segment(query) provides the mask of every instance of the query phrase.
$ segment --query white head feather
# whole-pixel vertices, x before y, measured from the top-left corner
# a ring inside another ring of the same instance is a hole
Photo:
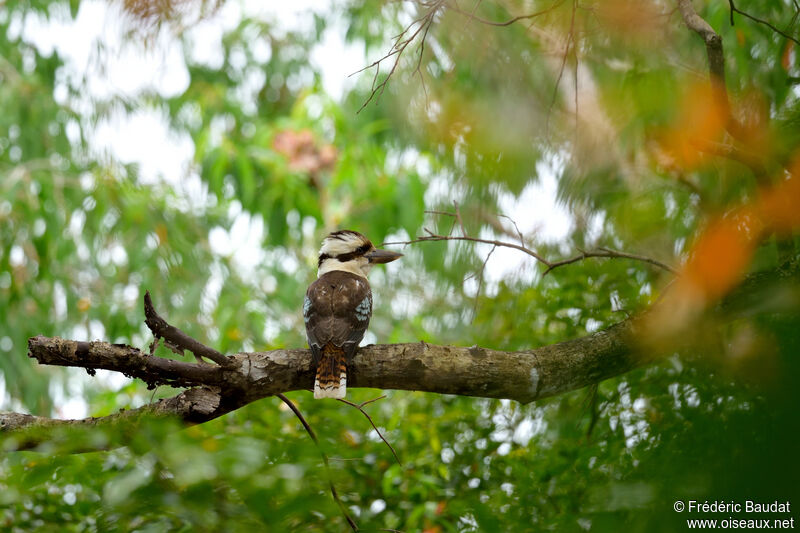
[[[363,235],[357,232],[346,230],[331,233],[324,239],[320,252],[320,259],[318,271],[318,277],[335,270],[351,272],[356,275],[366,278],[373,265],[368,258],[361,254],[351,259],[344,261],[340,261],[339,257],[356,252],[360,248],[368,246],[367,251],[375,249],[372,243]]]

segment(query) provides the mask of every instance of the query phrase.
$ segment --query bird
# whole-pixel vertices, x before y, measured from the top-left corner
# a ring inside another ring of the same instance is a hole
[[[316,374],[313,394],[315,399],[328,398],[342,399],[346,396],[347,374],[347,363],[351,361],[368,327],[372,313],[372,295],[367,276],[374,265],[388,263],[402,257],[401,253],[376,248],[367,237],[358,232],[350,230],[339,230],[328,234],[323,240],[318,259],[318,278],[309,285],[303,302],[303,314],[308,342],[316,367]]]

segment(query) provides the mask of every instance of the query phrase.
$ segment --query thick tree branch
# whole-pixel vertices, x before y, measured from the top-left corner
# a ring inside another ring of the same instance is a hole
[[[160,385],[185,386],[202,385],[218,385],[224,380],[222,368],[210,365],[189,363],[152,356],[131,346],[97,341],[90,342],[66,340],[55,337],[36,336],[28,340],[29,356],[37,359],[42,364],[61,366],[83,367],[91,374],[97,369],[111,370],[120,372],[127,376],[140,379],[152,387]]]
[[[420,391],[483,397],[512,399],[525,403],[575,389],[614,375],[622,369],[629,370],[644,362],[633,355],[634,348],[628,340],[634,323],[626,320],[606,330],[577,339],[535,349],[509,352],[480,347],[441,346],[424,343],[369,345],[360,349],[348,368],[348,387],[361,387]],[[231,356],[236,368],[226,369],[217,366],[191,364],[154,357],[134,348],[96,341],[90,343],[39,336],[29,340],[29,355],[41,364],[117,370],[149,384],[164,383],[183,386],[217,386],[224,392],[235,391],[245,404],[267,396],[297,390],[309,390],[313,386],[314,368],[310,352],[306,349],[283,349],[264,352],[247,352]],[[154,375],[155,361],[167,364],[172,378],[168,381]]]
[[[439,346],[423,343],[366,346],[360,349],[349,366],[348,386],[419,391],[493,398],[507,398],[526,403],[576,389],[621,374],[650,361],[653,357],[639,354],[633,339],[636,322],[627,320],[606,330],[577,339],[535,349],[509,352],[480,347]],[[90,343],[38,336],[29,341],[29,355],[41,364],[117,370],[151,384],[164,382],[194,387],[176,396],[142,407],[106,417],[72,421],[61,421],[13,413],[0,413],[0,430],[4,433],[29,427],[67,424],[89,426],[148,415],[174,415],[188,423],[195,424],[211,420],[261,398],[289,391],[310,389],[313,385],[314,369],[310,351],[303,349],[281,350],[237,354],[231,357],[234,363],[231,369],[208,365],[191,364],[154,357],[134,348],[97,341]],[[171,377],[169,381],[156,375],[157,369],[167,369]]]
[[[713,82],[717,82],[724,91],[725,105],[726,109],[728,108],[727,97],[727,91],[725,88],[725,64],[722,40],[706,20],[699,16],[692,5],[691,0],[678,0],[677,3],[683,19],[688,28],[696,33],[702,38],[705,43],[709,64],[709,72]]]
[[[422,343],[366,346],[360,349],[349,366],[348,386],[419,391],[490,398],[507,398],[526,403],[584,387],[627,372],[659,358],[662,354],[647,341],[648,313],[583,337],[535,349],[505,352],[481,347],[438,346]],[[39,336],[29,339],[29,355],[41,364],[81,367],[91,371],[100,368],[118,371],[143,380],[151,386],[163,383],[191,388],[174,397],[105,417],[76,420],[59,420],[17,413],[0,413],[0,434],[10,435],[13,443],[5,449],[29,449],[48,438],[47,434],[29,433],[23,430],[49,430],[67,426],[89,428],[110,424],[131,424],[133,429],[143,417],[172,415],[191,425],[209,421],[264,397],[294,390],[309,390],[313,384],[314,368],[309,349],[287,349],[231,355],[229,368],[204,364],[192,364],[155,357],[132,347],[99,341],[85,342]],[[796,285],[800,270],[800,262],[795,258],[773,271],[758,273],[748,277],[710,312],[724,319],[739,316],[737,309],[751,309],[750,302],[767,292],[779,292],[785,296],[776,300],[794,309],[797,295],[786,295],[786,284]]]
[[[692,4],[692,0],[677,0],[677,5],[686,26],[702,38],[706,46],[706,52],[708,60],[711,89],[714,96],[726,121],[726,128],[732,136],[739,139],[743,138],[742,127],[734,117],[732,113],[727,89],[725,69],[725,62],[722,38],[711,26],[711,25],[696,12]]]
[[[49,431],[67,427],[90,429],[110,426],[126,428],[131,431],[135,430],[138,424],[153,416],[169,416],[176,417],[188,424],[199,424],[221,416],[246,404],[234,395],[222,396],[220,388],[203,386],[189,389],[176,396],[134,409],[126,410],[104,417],[93,417],[75,420],[63,420],[18,413],[0,412],[0,435],[9,435],[17,441],[3,447],[7,450],[22,450],[34,448],[51,437]],[[83,452],[107,449],[108,444],[103,441],[94,445],[80,443],[71,452]]]

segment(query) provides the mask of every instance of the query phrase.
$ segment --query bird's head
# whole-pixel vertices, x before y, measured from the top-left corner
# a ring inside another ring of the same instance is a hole
[[[337,270],[346,271],[366,278],[373,265],[382,263],[386,263],[396,260],[404,254],[386,250],[378,249],[363,234],[349,230],[341,230],[330,233],[324,240],[319,254],[318,271],[319,276],[329,272]]]

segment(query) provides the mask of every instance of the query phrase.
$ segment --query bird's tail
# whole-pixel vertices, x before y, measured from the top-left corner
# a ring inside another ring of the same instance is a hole
[[[327,398],[341,399],[345,397],[347,376],[346,365],[346,357],[344,349],[328,344],[322,348],[320,359],[317,364],[317,369],[314,387],[314,399]]]

